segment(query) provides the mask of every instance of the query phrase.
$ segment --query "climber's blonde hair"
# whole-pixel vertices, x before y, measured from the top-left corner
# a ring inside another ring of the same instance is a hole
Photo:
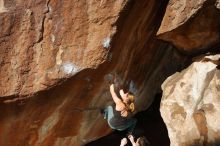
[[[132,93],[128,93],[127,98],[128,96],[128,98],[131,103],[134,102],[134,98],[135,98],[133,94]]]
[[[132,113],[133,111],[134,113],[135,108],[134,101],[135,97],[132,93],[128,93],[127,98],[128,96],[129,101],[126,106],[127,106],[127,110]]]

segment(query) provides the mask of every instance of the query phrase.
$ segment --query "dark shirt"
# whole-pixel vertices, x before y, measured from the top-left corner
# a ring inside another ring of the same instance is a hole
[[[109,121],[111,126],[116,128],[117,129],[122,129],[128,124],[130,124],[130,119],[132,118],[127,117],[123,117],[121,116],[121,112],[120,111],[116,111],[114,107],[113,110],[113,112],[114,116],[109,120],[111,121]]]

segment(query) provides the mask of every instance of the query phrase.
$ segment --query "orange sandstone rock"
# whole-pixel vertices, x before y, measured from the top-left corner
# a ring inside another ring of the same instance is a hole
[[[203,51],[211,48],[218,44],[220,39],[219,26],[220,28],[220,22],[218,18],[220,17],[219,2],[218,0],[217,1],[201,0],[197,1],[187,0],[170,0],[167,7],[162,23],[157,33],[158,37],[163,40],[170,42],[180,50],[189,53]]]
[[[7,146],[68,146],[72,145],[76,146],[80,146],[107,134],[111,131],[98,109],[90,110],[86,110],[89,108],[103,108],[112,102],[105,77],[114,72],[118,73],[126,90],[130,90],[136,94],[136,110],[139,111],[148,108],[157,92],[160,91],[160,86],[165,77],[181,67],[182,62],[184,64],[184,56],[180,56],[169,44],[156,39],[155,35],[162,19],[162,15],[165,9],[166,2],[160,2],[153,0],[145,0],[133,1],[119,0],[115,1],[111,0],[64,0],[60,1],[56,0],[25,0],[27,1],[16,0],[12,1],[0,0],[1,4],[0,11],[0,20],[1,25],[0,30],[0,64],[0,75],[1,79],[0,84],[0,107],[1,111],[0,116],[0,145]]]

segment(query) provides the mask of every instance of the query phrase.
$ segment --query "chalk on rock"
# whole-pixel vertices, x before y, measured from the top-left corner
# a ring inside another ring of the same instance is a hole
[[[70,62],[67,62],[63,64],[61,68],[62,69],[64,73],[73,75],[79,72],[81,69],[74,64]]]
[[[109,84],[110,84],[114,83],[114,76],[112,74],[108,74],[104,76],[105,81]]]
[[[110,43],[111,41],[110,37],[108,37],[104,39],[102,43],[104,48],[109,48],[110,47]]]
[[[133,80],[131,80],[129,84],[129,91],[133,93],[134,94],[138,93],[137,92],[137,88]]]

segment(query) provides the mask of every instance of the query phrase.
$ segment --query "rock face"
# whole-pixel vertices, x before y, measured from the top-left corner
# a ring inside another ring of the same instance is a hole
[[[219,29],[220,25],[220,20],[215,18],[220,18],[219,1],[217,0],[200,0],[196,1],[188,0],[170,0],[166,10],[166,12],[159,30],[157,33],[158,37],[166,41],[170,42],[178,48],[183,51],[188,52],[195,52],[203,50],[214,46],[219,43],[220,37]]]
[[[216,55],[214,56],[207,56],[204,58],[196,61],[186,69],[181,72],[178,72],[171,76],[164,82],[162,86],[163,90],[163,95],[160,110],[165,123],[168,129],[169,137],[171,142],[171,146],[190,146],[219,145],[220,139],[220,122],[219,124],[220,104],[219,100],[220,92],[219,88],[220,80],[220,71],[216,68],[216,64],[220,64],[219,57],[220,59],[220,55]]]
[[[0,83],[0,96],[25,95],[32,94],[42,90],[47,89],[61,81],[72,76],[82,70],[88,68],[97,68],[106,58],[112,37],[116,31],[116,27],[115,24],[118,18],[119,13],[126,4],[126,0],[110,1],[95,1],[83,0],[79,1],[67,0],[62,1],[56,0],[28,0],[24,1],[16,0],[0,0],[0,21],[1,25],[0,32],[0,71],[1,80]]]
[[[0,17],[1,21],[0,34],[0,61],[1,65],[0,72],[1,81],[0,86],[0,107],[1,111],[0,116],[0,145],[7,146],[81,146],[110,132],[110,129],[100,113],[98,109],[112,103],[106,80],[111,73],[117,73],[120,77],[125,89],[133,92],[136,96],[136,110],[139,111],[147,108],[151,103],[155,94],[160,90],[160,86],[165,77],[181,67],[185,57],[179,55],[169,44],[159,41],[154,37],[159,27],[167,3],[159,1],[151,0],[128,1],[124,0],[111,1],[103,0],[99,1],[85,0],[52,0],[48,1],[44,0],[29,0],[25,1],[15,0],[0,0]]]

